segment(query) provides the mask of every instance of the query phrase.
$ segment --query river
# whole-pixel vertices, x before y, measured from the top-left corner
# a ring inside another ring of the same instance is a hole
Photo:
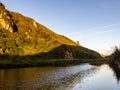
[[[99,66],[95,66],[87,64],[82,64],[80,65],[71,66],[63,67],[39,67],[25,68],[7,69],[0,69],[0,90],[120,90],[120,86],[119,77],[120,75],[116,74],[116,72],[106,64],[101,65]]]

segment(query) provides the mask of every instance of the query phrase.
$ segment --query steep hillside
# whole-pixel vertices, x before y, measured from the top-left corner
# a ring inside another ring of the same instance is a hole
[[[42,52],[47,52],[51,50],[56,47],[60,46],[61,44],[76,45],[74,46],[78,45],[74,42],[55,33],[44,26],[38,23],[32,19],[24,16],[18,13],[14,12],[12,12],[5,10],[5,6],[4,9],[0,11],[1,13],[1,19],[3,23],[4,21],[4,26],[0,21],[1,26],[0,33],[0,47],[3,49],[4,53],[14,54],[18,53],[17,54],[23,55],[36,54]],[[10,24],[14,22],[17,27],[16,30],[14,30],[6,28],[6,26],[10,27],[14,27]],[[5,13],[7,14],[4,14]]]
[[[95,57],[100,57],[100,55],[98,53],[80,46],[75,42],[64,36],[60,35],[57,34],[52,31],[46,27],[38,23],[34,20],[28,17],[27,17],[15,12],[8,11],[2,3],[0,3],[0,54],[3,55],[10,55],[14,56],[16,55],[20,56],[33,55],[39,55],[42,57],[44,57],[45,54],[49,58],[58,58],[55,56],[55,52],[62,52],[60,53],[59,53],[59,57],[62,58],[66,50],[74,53],[73,55],[78,58],[82,56],[83,55],[87,57],[91,55],[92,52],[94,54],[92,54],[93,56],[91,57],[97,58]],[[65,47],[59,48],[63,45],[65,45],[71,48],[65,49]],[[61,51],[63,48],[64,51]],[[41,56],[42,54],[43,56]],[[58,48],[60,49],[57,49]],[[44,52],[44,55],[43,54]]]

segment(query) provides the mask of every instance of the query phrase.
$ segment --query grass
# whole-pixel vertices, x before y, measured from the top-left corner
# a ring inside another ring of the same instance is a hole
[[[0,60],[0,68],[13,68],[26,67],[30,67],[45,66],[63,66],[74,65],[78,65],[82,63],[89,63],[93,65],[99,65],[105,63],[104,60],[100,59],[75,59],[71,60],[59,59],[51,59],[47,60],[36,58],[38,57],[26,56],[13,56],[15,57],[11,56],[6,56],[8,57],[4,57],[4,61],[1,57]]]

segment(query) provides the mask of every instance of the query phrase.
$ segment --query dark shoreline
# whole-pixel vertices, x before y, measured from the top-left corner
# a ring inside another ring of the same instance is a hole
[[[43,60],[45,61],[41,60],[43,61],[40,60],[35,62],[35,60],[31,62],[20,62],[23,60],[15,62],[13,63],[14,62],[8,63],[0,63],[0,69],[16,68],[20,68],[31,67],[36,67],[51,66],[57,67],[62,66],[60,67],[64,66],[77,65],[84,63],[88,63],[94,65],[100,65],[106,63],[106,61],[104,60],[97,59],[99,60],[95,59],[81,59],[77,60],[79,59],[73,60],[65,60],[61,59],[57,60],[58,59],[54,60]]]

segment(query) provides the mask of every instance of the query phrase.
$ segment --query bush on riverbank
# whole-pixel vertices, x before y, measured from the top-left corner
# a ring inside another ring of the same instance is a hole
[[[120,62],[120,48],[117,47],[117,45],[114,49],[114,51],[109,57],[109,63],[112,64],[116,62]]]

